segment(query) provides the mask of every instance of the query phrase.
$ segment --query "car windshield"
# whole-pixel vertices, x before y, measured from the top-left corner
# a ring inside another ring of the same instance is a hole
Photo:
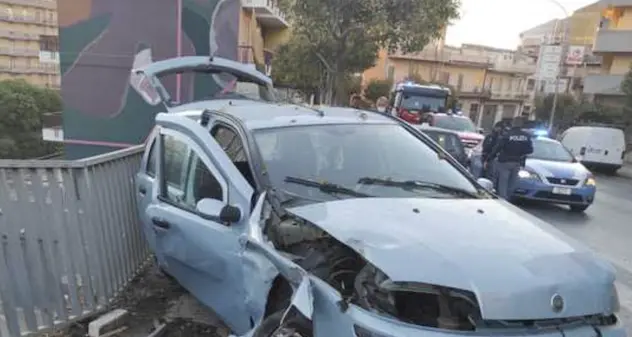
[[[472,182],[437,152],[399,125],[379,124],[370,125],[350,124],[341,125],[319,125],[288,127],[260,130],[255,132],[255,139],[266,167],[271,184],[290,195],[298,196],[314,201],[327,201],[333,198],[368,196],[391,198],[395,197],[470,198],[490,197],[487,193]]]
[[[463,132],[476,132],[476,128],[470,119],[466,117],[445,115],[446,116],[439,116],[434,116],[434,121],[433,126],[446,129]]]
[[[530,158],[542,160],[564,162],[570,162],[574,161],[573,155],[559,142],[550,140],[534,139],[533,142],[533,153],[528,157]]]
[[[445,109],[445,103],[446,99],[441,97],[423,96],[419,96],[417,95],[404,93],[401,104],[401,108],[408,110],[412,110],[421,111],[424,106],[427,105],[431,111],[438,111],[440,107]]]
[[[276,101],[273,87],[263,83],[254,82],[252,79],[245,77],[239,77],[227,72],[212,73],[206,72],[182,73],[182,81],[179,104],[180,105],[202,100],[225,99],[243,99],[265,101]],[[160,78],[172,99],[177,100],[178,96],[176,86],[171,84],[176,84],[176,75],[172,74]]]

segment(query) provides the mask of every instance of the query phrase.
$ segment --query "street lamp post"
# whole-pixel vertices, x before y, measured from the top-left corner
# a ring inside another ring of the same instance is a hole
[[[565,15],[564,23],[564,31],[560,45],[561,49],[560,61],[558,67],[555,83],[554,95],[550,114],[549,125],[549,131],[552,131],[553,127],[554,119],[558,101],[560,78],[562,74],[562,69],[564,65],[565,61],[564,55],[568,49],[570,41],[569,36],[570,15],[564,6],[556,0],[548,0],[558,6],[563,11]]]

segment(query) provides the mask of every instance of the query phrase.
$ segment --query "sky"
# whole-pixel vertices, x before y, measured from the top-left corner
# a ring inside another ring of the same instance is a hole
[[[533,27],[553,19],[566,17],[564,11],[551,0],[461,0],[461,18],[448,28],[447,35],[447,44],[457,46],[463,43],[481,44],[499,48],[513,49],[517,47],[520,33]],[[597,1],[595,0],[559,0],[559,2],[570,15],[575,10]]]

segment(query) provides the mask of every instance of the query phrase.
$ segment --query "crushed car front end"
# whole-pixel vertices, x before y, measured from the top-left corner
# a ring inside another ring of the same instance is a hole
[[[310,322],[314,336],[385,337],[412,336],[505,336],[588,337],[627,336],[625,331],[615,315],[619,306],[614,280],[614,272],[609,264],[571,242],[553,236],[556,229],[529,224],[534,219],[521,219],[513,207],[491,201],[466,201],[455,203],[446,200],[370,199],[344,200],[290,208],[292,216],[292,236],[296,239],[299,232],[312,241],[300,244],[314,249],[296,249],[291,252],[295,258],[291,262],[284,258],[272,258],[282,274],[289,274],[294,290],[286,317],[294,312]],[[324,275],[317,261],[330,258],[329,268]],[[441,214],[447,215],[448,202],[451,206],[452,221],[441,220]],[[378,232],[379,224],[389,223],[388,231]],[[419,220],[420,214],[426,214],[425,221]],[[331,254],[339,250],[344,254]]]

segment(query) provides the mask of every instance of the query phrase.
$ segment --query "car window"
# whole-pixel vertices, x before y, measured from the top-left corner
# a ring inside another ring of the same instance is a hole
[[[443,132],[423,131],[448,152],[452,154],[460,154],[464,153],[464,149],[460,140],[456,135]]]
[[[146,168],[146,174],[151,177],[155,177],[156,173],[156,157],[155,144],[157,143],[157,139],[158,138],[154,139],[149,149],[149,153]]]
[[[238,134],[229,128],[222,125],[218,125],[212,130],[211,134],[233,162],[243,162],[247,161],[245,152],[242,141]]]
[[[408,110],[422,110],[423,107],[426,106],[432,111],[438,111],[440,107],[445,109],[445,98],[438,97],[424,96],[419,96],[412,94],[404,93],[402,98],[401,107]]]
[[[530,158],[550,161],[569,162],[574,161],[573,155],[560,143],[555,141],[533,139],[533,153],[528,157]]]
[[[186,173],[187,158],[189,153],[189,146],[184,142],[171,135],[162,135],[163,139],[164,153],[163,151],[164,157],[163,159],[165,172],[164,176],[166,183],[175,188],[181,190],[183,189]]]
[[[476,132],[476,128],[470,119],[466,117],[446,116],[438,115],[434,117],[434,126],[440,128],[452,130],[457,131]]]
[[[207,198],[223,201],[223,189],[216,177],[195,151],[192,151],[188,175],[186,182],[186,189],[183,200],[184,205],[189,208],[194,209],[200,200]]]
[[[223,201],[224,197],[223,189],[217,178],[217,175],[202,161],[199,153],[189,147],[184,140],[170,134],[164,134],[162,137],[164,146],[163,157],[165,172],[162,178],[162,183],[161,196],[176,205],[189,210],[194,210],[198,201],[204,198],[210,198]]]
[[[254,134],[270,180],[273,185],[296,194],[303,194],[329,200],[332,196],[304,186],[284,182],[288,176],[334,183],[350,188],[357,188],[361,178],[390,179],[394,181],[420,181],[443,185],[477,194],[478,188],[449,162],[441,158],[429,146],[399,125],[318,125],[277,128],[256,131]],[[419,191],[383,186],[372,186],[371,195],[381,197],[413,197],[420,196]]]

